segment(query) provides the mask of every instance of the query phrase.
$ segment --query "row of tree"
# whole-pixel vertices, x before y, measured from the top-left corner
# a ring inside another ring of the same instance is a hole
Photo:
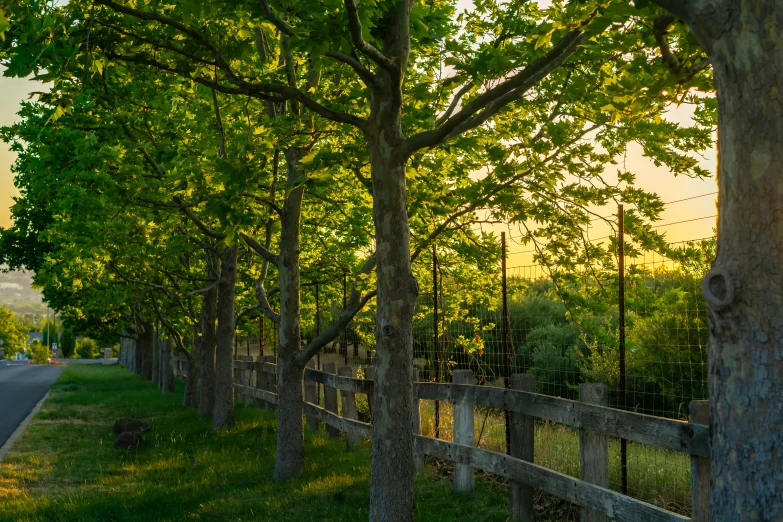
[[[663,208],[658,198],[635,187],[633,172],[606,173],[632,142],[677,174],[705,176],[690,153],[710,146],[716,99],[692,94],[693,90],[712,91],[709,63],[687,27],[647,2],[583,1],[482,1],[461,13],[453,0],[306,1],[145,2],[25,0],[8,9],[10,25],[1,48],[7,75],[34,76],[51,87],[21,108],[21,122],[1,131],[19,157],[14,169],[22,197],[13,208],[15,226],[3,232],[2,262],[33,270],[46,298],[67,322],[109,337],[122,328],[148,350],[153,321],[159,321],[191,363],[186,406],[195,406],[219,428],[233,423],[232,350],[236,327],[263,312],[278,328],[278,439],[275,478],[283,479],[301,471],[305,459],[302,428],[302,368],[374,297],[376,301],[376,369],[370,516],[373,521],[413,519],[412,329],[418,290],[415,260],[426,256],[433,241],[465,272],[498,261],[496,242],[479,227],[486,222],[515,222],[528,229],[527,240],[548,245],[539,260],[554,266],[600,265],[612,257],[611,249],[585,243],[581,230],[610,202],[623,201],[628,207],[629,248],[664,249],[664,241],[649,228]],[[345,270],[351,274],[351,288],[338,320],[303,344],[301,287],[341,277]],[[695,104],[695,125],[687,128],[662,117],[671,103]],[[691,24],[694,14],[681,6],[669,6]],[[706,33],[696,32],[705,49]]]

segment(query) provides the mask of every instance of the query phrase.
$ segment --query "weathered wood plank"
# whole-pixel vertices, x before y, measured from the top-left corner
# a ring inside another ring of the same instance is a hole
[[[465,401],[533,416],[580,428],[586,428],[620,438],[703,457],[709,457],[709,430],[706,425],[690,423],[635,413],[548,396],[515,390],[482,386],[473,386],[454,384],[416,383],[416,394],[421,399],[454,402]]]
[[[690,519],[602,487],[579,480],[532,463],[487,450],[457,444],[421,436],[415,436],[416,444],[424,453],[439,458],[466,465],[524,483],[580,506],[601,512],[618,522],[689,522]]]
[[[603,433],[581,427],[579,435],[580,447],[580,479],[604,488],[609,488],[609,464],[608,437]],[[579,388],[579,398],[581,402],[589,404],[606,405],[608,401],[608,389],[605,384],[591,383],[580,383]],[[583,507],[580,512],[580,522],[609,522],[609,518],[604,513]]]
[[[421,435],[421,423],[420,400],[414,396],[413,413],[412,425],[414,435]],[[414,467],[417,474],[424,470],[424,462],[422,453],[414,448]],[[413,382],[419,382],[419,368],[413,368]]]
[[[305,401],[313,404],[317,404],[317,383],[307,374],[304,375],[304,383]],[[319,420],[315,417],[310,415],[306,415],[306,422],[307,428],[311,431],[317,431],[319,428]],[[311,359],[307,364],[307,368],[315,368],[315,361]]]
[[[314,417],[323,422],[329,427],[339,432],[350,433],[368,439],[372,438],[372,425],[356,420],[347,419],[324,409],[313,404],[305,402],[304,407],[305,413]]]
[[[694,522],[709,522],[711,519],[711,486],[710,482],[711,478],[711,462],[709,458],[691,456],[692,504],[692,518]],[[709,401],[692,401],[689,408],[691,422],[709,425],[710,419],[710,405]]]
[[[350,391],[341,390],[342,410],[342,417],[351,420],[358,420],[358,413],[354,393]],[[346,432],[346,442],[348,450],[355,450],[359,448],[361,442],[359,436],[354,433]],[[348,378],[353,378],[355,374],[352,366],[340,366],[338,369],[338,375]]]
[[[374,378],[375,374],[374,367],[366,367],[364,371],[365,373],[365,379],[368,389],[366,393],[368,402],[368,408],[370,413],[370,417],[372,418],[373,400],[373,396],[372,391],[374,388]]]
[[[277,395],[268,391],[239,384],[233,384],[234,388],[237,393],[250,397],[260,399],[272,404],[277,404]]]
[[[324,382],[324,389],[325,409],[339,417],[338,413],[337,390],[336,388],[327,382]],[[323,372],[318,372],[325,374],[332,374],[336,373],[336,364],[331,361],[323,363]],[[329,438],[339,438],[339,430],[332,424],[327,424],[327,434]]]
[[[254,374],[255,374],[255,388],[266,391],[267,387],[267,380],[266,375],[261,370],[263,363],[263,356],[258,356],[256,363]],[[267,410],[272,409],[273,405],[261,399],[256,398],[255,405],[262,409]]]
[[[305,377],[311,377],[314,381],[333,388],[354,393],[371,394],[374,382],[367,380],[341,376],[332,374],[326,371],[327,361],[324,364],[324,371],[319,371],[308,368],[305,369]]]
[[[453,437],[455,443],[466,446],[474,446],[474,403],[464,399],[454,403],[453,410]],[[453,487],[455,491],[466,493],[473,492],[475,485],[475,473],[471,464],[457,463],[454,468]],[[469,370],[454,370],[452,377],[453,383],[470,385],[474,384],[473,372]]]
[[[534,462],[534,418],[528,415],[512,412],[510,416],[510,456],[529,462]],[[516,481],[511,481],[509,489],[511,518],[511,522],[533,522],[534,518],[534,492],[533,487]],[[510,378],[510,387],[517,390],[534,392],[534,380],[532,375],[514,374]]]

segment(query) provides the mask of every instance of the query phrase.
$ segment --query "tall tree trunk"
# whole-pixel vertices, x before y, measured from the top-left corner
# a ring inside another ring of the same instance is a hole
[[[278,365],[278,419],[276,456],[274,476],[278,480],[287,478],[298,473],[303,469],[305,462],[304,440],[302,419],[303,411],[303,394],[302,390],[303,368],[296,359],[301,344],[300,319],[300,285],[299,262],[300,222],[303,185],[292,190],[286,197],[281,220],[280,251],[278,264],[280,288],[280,311]],[[306,154],[301,148],[285,150],[288,185],[301,176],[297,162]]]
[[[383,48],[384,55],[400,68],[397,72],[384,67],[377,70],[378,83],[372,90],[372,110],[364,133],[369,146],[371,169],[377,264],[377,300],[375,382],[373,397],[373,419],[370,512],[370,522],[413,522],[413,480],[414,472],[412,340],[413,316],[418,294],[418,286],[411,269],[410,236],[407,211],[406,170],[408,151],[401,128],[402,86],[410,49],[409,29],[412,0],[399,0],[390,5],[384,20],[387,27]]]
[[[200,316],[201,343],[200,356],[200,370],[201,374],[199,400],[199,415],[203,418],[209,418],[213,415],[215,399],[215,372],[216,338],[217,289],[213,288],[204,294],[204,301]]]
[[[370,520],[374,522],[387,521],[413,521],[413,446],[412,425],[413,403],[412,368],[412,335],[413,315],[419,289],[411,269],[405,183],[405,160],[400,158],[387,143],[373,143],[371,147],[375,223],[378,264],[376,269],[378,294],[377,299],[375,382],[373,397],[373,424]]]
[[[148,321],[142,323],[143,331],[139,338],[138,349],[139,354],[137,360],[139,363],[139,374],[142,380],[152,380],[153,359],[154,331],[152,322]]]
[[[159,327],[156,327],[153,336],[152,370],[152,382],[156,384],[160,389],[161,379],[160,371],[161,367],[161,348],[160,331]]]
[[[225,247],[221,256],[221,274],[218,289],[217,337],[215,363],[215,400],[213,416],[213,427],[218,428],[231,426],[234,422],[233,358],[233,346],[235,331],[235,324],[234,311],[238,245],[230,247]]]
[[[172,339],[167,339],[161,346],[160,356],[161,360],[160,371],[160,387],[162,392],[167,393],[172,393],[175,391],[173,370],[171,359],[172,355]]]
[[[194,328],[193,347],[189,361],[185,391],[183,399],[183,407],[187,409],[198,407],[198,388],[201,374],[200,370],[201,362],[200,360],[202,339],[197,328]]]
[[[711,404],[712,467],[712,521],[723,522],[783,519],[783,336],[783,158],[783,4],[778,0],[748,0],[741,2],[721,0],[684,2],[658,1],[686,20],[708,54],[714,69],[719,114],[718,145],[719,153],[718,176],[719,193],[718,250],[713,266],[704,279],[702,287],[709,313],[709,389]]]

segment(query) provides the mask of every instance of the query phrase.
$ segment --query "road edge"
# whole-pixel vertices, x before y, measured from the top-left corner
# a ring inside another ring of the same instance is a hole
[[[50,391],[47,391],[45,395],[41,398],[28,415],[20,424],[3,445],[0,449],[0,461],[1,463],[14,444],[23,434],[35,415],[41,408],[45,400],[48,398]]]

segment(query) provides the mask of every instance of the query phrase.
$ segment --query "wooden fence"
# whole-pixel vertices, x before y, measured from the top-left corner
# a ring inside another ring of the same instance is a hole
[[[507,478],[510,484],[511,521],[533,521],[533,489],[540,490],[580,506],[582,522],[626,521],[641,522],[709,521],[710,481],[708,406],[706,401],[691,402],[691,423],[624,411],[606,407],[607,387],[602,384],[580,384],[579,402],[533,393],[533,378],[529,375],[512,375],[509,389],[475,385],[471,370],[455,370],[452,384],[415,382],[415,395],[420,400],[438,400],[452,403],[454,410],[454,438],[452,442],[421,436],[419,413],[415,410],[412,424],[415,436],[417,469],[423,466],[422,454],[454,462],[454,490],[468,493],[474,489],[474,471],[478,469]],[[609,489],[609,461],[608,440],[610,436],[690,454],[692,470],[692,519]],[[358,447],[361,438],[371,438],[372,425],[358,420],[354,394],[366,394],[372,404],[373,379],[358,379],[354,368],[326,363],[322,371],[315,370],[312,364],[305,370],[304,387],[306,423],[309,430],[317,430],[323,422],[331,438],[344,434],[349,450]],[[533,463],[535,418],[557,422],[579,429],[581,474],[579,480]],[[273,356],[253,359],[241,356],[234,364],[237,400],[272,409],[276,406],[276,367]],[[510,450],[508,455],[474,447],[474,405],[486,406],[510,412]],[[180,376],[186,376],[187,360],[176,360],[175,371]],[[318,384],[324,387],[324,407],[318,406]],[[337,392],[342,398],[342,411],[338,413]]]

